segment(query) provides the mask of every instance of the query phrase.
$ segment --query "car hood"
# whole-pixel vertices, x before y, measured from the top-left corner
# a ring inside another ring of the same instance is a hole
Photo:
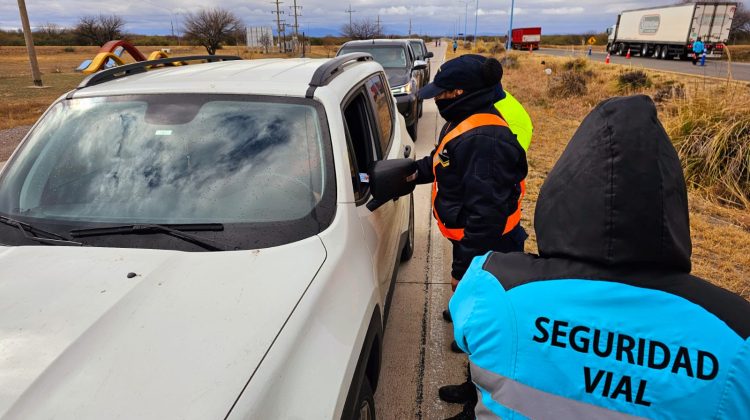
[[[411,78],[411,74],[409,70],[410,69],[392,68],[385,69],[388,80],[391,87],[395,87],[403,85],[409,82]]]
[[[22,247],[0,247],[0,419],[101,418],[221,418],[225,416],[272,344],[326,258],[325,249],[317,236],[293,244],[264,250],[205,253],[127,249],[36,246]]]

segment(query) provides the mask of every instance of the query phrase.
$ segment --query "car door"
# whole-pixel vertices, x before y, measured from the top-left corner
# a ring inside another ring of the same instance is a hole
[[[371,76],[360,86],[351,93],[343,108],[346,127],[350,163],[352,167],[352,177],[358,214],[363,230],[366,243],[371,254],[375,272],[379,285],[381,297],[385,302],[398,259],[398,248],[400,237],[406,223],[404,217],[409,215],[404,211],[404,199],[387,202],[374,211],[370,211],[365,204],[372,199],[369,189],[368,168],[376,160],[392,157],[397,157],[398,153],[404,154],[404,150],[392,140],[396,137],[396,119],[394,105],[384,73],[378,73]]]

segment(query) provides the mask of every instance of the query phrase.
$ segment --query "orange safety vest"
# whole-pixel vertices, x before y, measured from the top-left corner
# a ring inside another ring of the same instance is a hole
[[[436,171],[437,166],[441,164],[439,156],[447,144],[457,137],[473,129],[483,126],[501,126],[508,127],[508,125],[500,116],[493,114],[474,114],[465,120],[445,135],[441,142],[438,146],[433,156],[433,175],[434,179],[432,187],[432,202],[433,214],[440,230],[445,237],[452,240],[459,241],[463,239],[464,235],[464,228],[447,228],[443,223],[439,216],[435,207],[435,202],[438,190],[438,185]],[[519,198],[517,210],[507,218],[506,225],[502,234],[506,234],[513,230],[520,222],[521,218],[521,202],[525,194],[525,180],[520,181],[521,191]]]

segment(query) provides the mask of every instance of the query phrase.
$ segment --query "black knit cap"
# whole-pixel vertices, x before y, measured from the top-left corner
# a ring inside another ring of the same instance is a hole
[[[496,59],[473,54],[460,56],[445,63],[441,66],[432,82],[420,89],[418,96],[421,100],[433,98],[443,92],[459,89],[469,93],[485,89],[500,84],[503,73],[502,64]]]

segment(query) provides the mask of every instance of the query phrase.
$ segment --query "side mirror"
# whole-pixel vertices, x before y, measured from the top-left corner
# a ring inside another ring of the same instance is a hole
[[[427,68],[427,62],[426,62],[422,60],[417,60],[414,62],[414,66],[413,69],[416,70],[422,70]]]
[[[376,208],[387,202],[407,195],[413,192],[416,186],[415,182],[416,178],[417,166],[415,161],[411,159],[394,159],[390,160],[383,160],[374,162],[370,167],[369,176],[370,189],[375,203],[377,203]],[[375,210],[368,203],[368,208],[373,211]]]
[[[426,56],[425,57],[429,59],[429,58],[433,58],[434,57],[434,53],[432,52],[427,52]]]

